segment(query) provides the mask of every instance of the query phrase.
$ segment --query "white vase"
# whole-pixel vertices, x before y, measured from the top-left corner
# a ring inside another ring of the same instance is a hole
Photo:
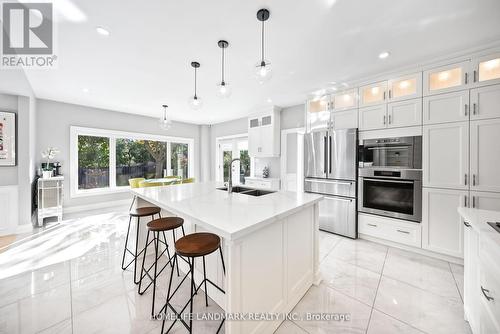
[[[42,178],[45,179],[51,178],[53,174],[53,171],[52,170],[48,171],[44,170],[42,173]]]

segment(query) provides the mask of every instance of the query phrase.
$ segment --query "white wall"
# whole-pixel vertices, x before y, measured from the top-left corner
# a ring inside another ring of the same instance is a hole
[[[74,198],[70,197],[69,169],[70,153],[70,126],[76,126],[152,134],[182,137],[194,139],[194,154],[195,160],[194,175],[198,180],[200,176],[199,168],[200,154],[200,126],[184,123],[175,122],[169,130],[165,131],[159,128],[158,119],[154,118],[95,108],[40,99],[37,101],[38,125],[37,140],[35,154],[37,166],[42,162],[40,152],[50,146],[57,147],[60,151],[55,160],[61,162],[62,166],[61,172],[65,175],[64,194],[64,204],[66,208],[90,205],[126,199],[130,198],[129,193],[121,193]]]
[[[238,134],[247,133],[247,117],[226,122],[215,124],[211,126],[210,136],[211,158],[210,164],[211,172],[211,179],[215,181],[216,177],[215,163],[217,154],[215,150],[216,138]],[[292,128],[305,127],[305,108],[304,104],[298,105],[281,109],[281,117],[280,122],[282,130]],[[264,165],[269,165],[271,173],[269,177],[280,177],[279,173],[280,169],[280,162],[279,158],[271,158],[267,159],[259,159],[256,163],[256,175],[260,176]]]

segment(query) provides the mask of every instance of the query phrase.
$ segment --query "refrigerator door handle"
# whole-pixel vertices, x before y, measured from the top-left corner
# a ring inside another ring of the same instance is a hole
[[[324,168],[324,172],[326,175],[327,171],[327,161],[328,149],[327,138],[328,137],[324,136],[324,162],[323,160]]]
[[[330,134],[329,137],[329,146],[328,153],[329,161],[328,159],[329,167],[329,172],[331,175],[332,171],[332,138]]]

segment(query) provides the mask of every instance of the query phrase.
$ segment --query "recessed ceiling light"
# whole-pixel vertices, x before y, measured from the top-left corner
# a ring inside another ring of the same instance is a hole
[[[387,58],[390,54],[389,52],[385,51],[383,53],[382,51],[379,55],[379,58],[382,59],[383,59]]]
[[[268,103],[272,103],[272,99],[270,98],[268,98],[267,101]]]
[[[84,88],[81,90],[85,93],[89,93],[90,90],[88,88]]]
[[[109,36],[110,34],[110,32],[108,30],[101,26],[97,26],[99,27],[96,27],[96,31],[101,35],[105,36]]]

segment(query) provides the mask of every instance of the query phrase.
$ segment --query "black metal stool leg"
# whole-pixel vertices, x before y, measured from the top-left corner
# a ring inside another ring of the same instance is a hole
[[[175,231],[175,230],[176,229],[172,230],[173,237],[174,247],[175,247],[176,240]],[[179,272],[178,263],[176,263],[177,276],[179,277],[180,276]]]
[[[166,232],[162,231],[163,236],[166,249],[166,250],[169,260],[171,260],[171,256],[169,250],[168,244],[165,233]],[[170,261],[170,264],[173,269],[173,261]]]
[[[125,261],[125,257],[127,249],[128,242],[130,230],[132,217],[130,215],[129,220],[127,234],[125,243],[123,255],[121,267],[123,271],[124,270],[127,268],[124,265]]]
[[[222,262],[224,276],[226,274],[224,261],[223,254],[221,246],[219,246],[220,253]]]
[[[145,291],[141,291],[142,280],[145,275],[144,274],[145,266],[144,268],[145,262],[145,260],[147,252],[147,247],[149,242],[149,238],[150,232],[148,229],[146,241],[146,245],[144,251],[142,262],[141,271],[139,281],[138,292],[141,296]],[[154,238],[154,234],[153,232],[153,236]]]
[[[136,232],[136,239],[135,250],[134,269],[134,283],[137,284],[140,282],[137,279],[137,274],[136,276],[137,270],[137,263],[138,251],[139,235],[139,231],[140,217],[137,217]]]
[[[155,241],[154,240],[155,250],[155,260],[154,267],[153,286],[153,297],[152,306],[151,317],[154,317],[155,295],[156,291],[157,267],[158,259],[159,235],[159,232],[156,232]],[[155,235],[154,231],[153,234],[154,235]]]
[[[206,305],[208,308],[208,295],[207,286],[206,269],[205,260],[205,256],[202,257],[203,261],[203,271],[204,277],[205,295]]]
[[[191,279],[193,283],[191,286],[190,306],[190,315],[194,314],[193,313],[193,302],[194,294],[196,293],[196,289],[194,281],[195,262],[193,257],[193,260],[191,270]],[[192,333],[192,315],[190,318],[189,333]]]
[[[170,275],[169,283],[167,293],[166,301],[165,305],[160,312],[164,309],[165,309],[165,314],[163,319],[161,333],[163,334],[164,332],[164,330],[165,322],[167,318],[168,308],[168,304],[170,301],[170,295],[172,284],[173,275],[174,269],[172,268]],[[177,263],[177,254],[174,254],[174,265],[176,261]],[[171,328],[173,325],[172,323],[172,325]]]

